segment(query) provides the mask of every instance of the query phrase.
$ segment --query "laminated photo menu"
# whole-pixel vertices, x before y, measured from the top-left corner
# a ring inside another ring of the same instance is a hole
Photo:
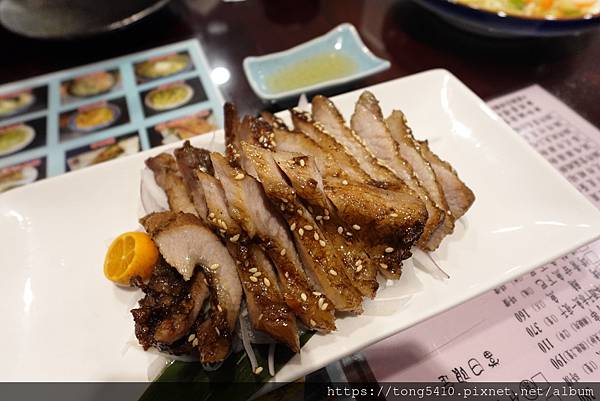
[[[0,86],[0,193],[44,178],[83,168],[139,152],[143,150],[210,132],[223,125],[222,96],[211,80],[209,66],[197,40],[189,40],[89,65],[45,75],[22,81]]]

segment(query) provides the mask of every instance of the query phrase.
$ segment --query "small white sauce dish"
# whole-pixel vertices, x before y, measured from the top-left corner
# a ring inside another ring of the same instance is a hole
[[[390,62],[374,55],[361,39],[355,27],[348,23],[343,23],[325,34],[287,50],[256,57],[246,57],[243,62],[244,72],[254,92],[263,100],[274,101],[350,82],[385,70],[390,67]],[[324,81],[311,85],[296,88],[287,91],[275,92],[268,86],[268,78],[286,68],[313,57],[328,53],[337,53],[351,59],[356,67],[352,73],[337,78]]]

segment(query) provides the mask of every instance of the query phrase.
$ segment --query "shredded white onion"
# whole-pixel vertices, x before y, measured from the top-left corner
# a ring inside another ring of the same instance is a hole
[[[268,367],[269,373],[271,376],[275,376],[274,357],[275,353],[276,345],[275,343],[271,343],[269,346],[268,355]]]
[[[250,342],[248,332],[248,328],[245,321],[241,315],[240,315],[239,319],[241,336],[242,338],[242,343],[251,363],[251,367],[253,372],[255,371],[258,365],[252,346]]]

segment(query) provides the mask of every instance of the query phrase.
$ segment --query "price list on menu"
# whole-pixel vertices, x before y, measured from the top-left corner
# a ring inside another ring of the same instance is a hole
[[[549,382],[567,383],[600,381],[600,241],[596,241],[495,289],[369,348],[362,354],[377,381],[437,381],[447,384],[469,381],[524,381],[539,388],[547,387]],[[600,208],[600,131],[538,85],[489,101],[490,107],[524,138],[592,202]],[[561,395],[551,393],[547,399],[561,399]]]

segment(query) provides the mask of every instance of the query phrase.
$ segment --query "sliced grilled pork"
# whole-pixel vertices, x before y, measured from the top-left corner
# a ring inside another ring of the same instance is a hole
[[[420,141],[419,144],[424,155],[431,165],[435,173],[438,180],[442,187],[450,210],[456,219],[462,217],[475,201],[475,194],[463,183],[454,169],[449,163],[441,159],[430,150],[427,141]]]
[[[411,192],[402,182],[384,185],[372,179],[358,167],[356,160],[346,152],[345,148],[321,128],[321,124],[314,123],[309,115],[292,110],[292,117],[295,127],[303,132],[308,136],[317,141],[321,150],[311,150],[312,157],[328,158],[323,153],[331,155],[337,164],[328,169],[329,175],[324,174],[324,182],[332,181],[332,185],[327,186],[326,195],[334,187],[337,194],[332,195],[339,200],[347,190],[368,193],[373,190],[372,185],[377,187],[386,188],[390,191],[397,191],[399,197],[407,197],[412,201],[408,203],[408,213],[423,210],[409,206],[417,200],[410,196]],[[346,259],[353,261],[355,267],[368,283],[374,271],[378,269],[386,278],[395,279],[399,278],[401,271],[401,264],[390,263],[394,259],[394,255],[386,255],[387,264],[381,260],[382,251],[392,246],[396,250],[395,238],[388,238],[371,235],[365,238],[353,229],[355,222],[343,220],[339,217],[336,208],[330,208],[331,215],[329,220],[324,223],[325,229],[331,230],[329,226],[335,223],[334,229],[338,232],[342,232],[347,244],[340,243],[340,247],[344,247]],[[409,256],[409,253],[404,253],[405,246],[402,242],[398,251],[393,252],[401,255],[396,260],[401,260]],[[306,147],[305,142],[297,139],[292,143],[297,144],[296,151],[302,151],[302,146]],[[344,181],[345,171],[353,171]],[[338,173],[336,169],[343,165],[343,171]],[[415,240],[411,236],[407,241],[411,243]],[[278,140],[278,150],[281,146],[282,140]],[[349,186],[345,186],[343,182],[353,183]],[[373,260],[368,256],[373,254]],[[353,255],[347,255],[352,251]],[[361,263],[357,267],[356,263]]]
[[[327,199],[323,186],[323,180],[314,162],[312,157],[279,150],[273,153],[273,157],[280,169],[285,173],[297,195],[309,205],[311,213],[315,216],[315,220],[333,247],[342,258],[346,274],[350,278],[353,285],[365,296],[374,297],[378,286],[376,279],[377,266],[372,263],[364,249],[363,244],[358,244],[354,237],[346,234],[352,231],[351,224],[347,224],[339,219],[334,208]],[[339,232],[339,227],[346,227],[345,231]]]
[[[245,293],[247,306],[251,322],[254,328],[265,332],[277,340],[285,344],[295,352],[299,352],[300,348],[296,320],[284,300],[277,277],[270,262],[258,245],[254,244],[247,246],[229,242],[228,247],[236,259],[240,279]]]
[[[382,164],[369,149],[365,145],[359,136],[351,129],[347,127],[341,114],[330,100],[323,96],[315,96],[312,101],[312,110],[313,118],[321,125],[324,130],[346,148],[349,153],[356,159],[362,169],[374,180],[386,183],[396,183],[400,181],[399,177],[387,166]]]
[[[398,148],[401,156],[411,165],[419,181],[428,192],[432,200],[438,208],[445,212],[445,217],[442,223],[436,228],[428,242],[427,248],[434,249],[438,247],[444,237],[452,233],[454,229],[454,217],[450,210],[442,187],[438,180],[434,171],[430,164],[424,157],[421,147],[414,138],[410,129],[406,124],[405,116],[399,111],[393,111],[391,115],[386,119],[386,123],[393,138],[399,144]]]
[[[371,97],[364,92],[357,103],[351,121],[352,128],[363,140],[366,145],[376,157],[388,165],[406,184],[410,189],[414,191],[425,204],[429,217],[422,236],[417,244],[428,250],[433,250],[429,243],[430,238],[435,230],[443,221],[445,217],[445,213],[435,205],[427,191],[419,182],[409,164],[401,157],[398,149],[399,145],[394,141],[380,113],[375,112],[379,106],[373,102]]]
[[[277,269],[285,302],[295,314],[306,326],[323,331],[330,331],[335,329],[334,317],[332,308],[320,308],[323,303],[331,304],[311,286],[309,282],[285,222],[269,202],[260,184],[252,177],[231,166],[222,155],[215,153],[211,156],[215,170],[215,174],[223,186],[228,203],[230,213],[252,238],[256,236],[260,239],[265,250]]]
[[[286,344],[295,352],[299,352],[299,345],[298,332],[295,318],[285,303],[276,277],[270,264],[256,244],[243,245],[240,243],[246,239],[238,223],[230,217],[224,191],[219,181],[213,176],[214,172],[210,155],[207,151],[208,158],[203,160],[203,168],[199,169],[197,165],[195,172],[205,194],[208,210],[207,220],[216,232],[227,238],[227,248],[236,262],[237,271],[245,294],[250,318],[255,329],[264,331],[276,339]],[[188,152],[194,152],[195,148],[186,143]]]
[[[307,208],[296,198],[295,191],[288,185],[273,158],[273,153],[265,149],[242,142],[242,151],[251,160],[268,197],[276,204],[281,205],[281,210],[292,230],[296,245],[306,270],[312,280],[319,285],[323,292],[332,302],[337,310],[360,313],[362,309],[362,297],[345,273],[344,263],[324,234]]]
[[[202,266],[206,278],[212,294],[211,300],[212,306],[209,319],[201,324],[196,331],[196,335],[199,339],[199,348],[201,360],[205,363],[219,362],[225,359],[229,353],[232,336],[238,315],[241,301],[242,290],[234,262],[228,251],[216,235],[203,225],[197,217],[191,214],[167,212],[151,214],[141,219],[141,223],[152,237],[165,261],[178,270],[186,281],[190,279],[197,265]]]
[[[289,179],[293,188],[299,197],[307,201],[308,204],[324,209],[329,209],[328,203],[324,191],[322,178],[312,157],[303,154],[281,151],[276,151],[272,156],[279,167]]]
[[[200,185],[195,172],[197,170],[208,172],[207,169],[211,168],[210,163],[209,152],[203,149],[196,148],[191,145],[189,141],[185,141],[184,145],[174,151],[175,158],[180,172],[188,192],[188,194],[191,199],[199,217],[205,222],[208,212],[206,205],[205,194]]]
[[[187,283],[178,272],[161,259],[157,264],[147,284],[144,284],[140,277],[133,278],[133,284],[141,289],[145,295],[139,302],[139,307],[131,311],[134,318],[136,336],[144,349],[154,346],[161,350],[177,354],[191,351],[192,345],[180,340],[190,332],[199,315],[203,305],[209,294],[208,288],[204,281],[204,275],[200,270]]]
[[[309,153],[314,158],[325,158],[327,161],[327,169],[320,170],[324,176],[331,176],[343,178],[351,178],[357,181],[366,182],[371,181],[371,177],[361,168],[358,162],[346,149],[343,145],[325,131],[322,124],[316,123],[308,113],[293,109],[291,111],[292,119],[295,129],[300,133],[304,134],[318,145],[319,149]],[[299,154],[302,147],[307,148],[307,144],[300,144],[300,148],[295,148]],[[278,149],[282,149],[282,144],[278,141]],[[300,138],[296,141],[302,142]],[[341,177],[345,175],[348,177]]]
[[[233,218],[230,214],[228,210],[224,192],[220,182],[213,176],[199,170],[197,170],[196,175],[205,195],[206,202],[208,210],[207,220],[209,225],[214,229],[222,236],[226,236],[229,238],[239,238],[244,234],[242,229]]]
[[[351,223],[353,230],[347,230],[365,244],[365,248],[371,259],[381,267],[385,275],[392,278],[399,275],[402,261],[411,255],[410,248],[420,236],[427,221],[427,212],[423,204],[411,191],[389,190],[363,184],[331,179],[327,179],[325,183],[325,190],[328,197],[335,206],[338,216],[342,221]]]
[[[154,157],[147,159],[145,163],[153,172],[156,182],[165,192],[167,196],[170,208],[174,212],[190,213],[196,215],[197,212],[190,198],[182,177],[178,171],[177,164],[173,156],[165,153],[162,153]]]

